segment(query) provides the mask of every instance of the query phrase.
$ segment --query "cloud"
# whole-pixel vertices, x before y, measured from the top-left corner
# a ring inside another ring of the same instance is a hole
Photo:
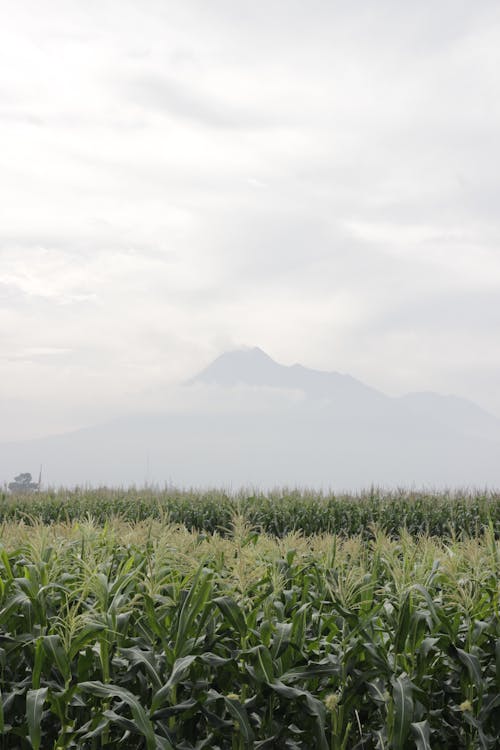
[[[228,99],[224,101],[200,91],[196,91],[184,83],[158,74],[143,74],[129,81],[122,87],[133,102],[146,109],[189,120],[210,128],[235,129],[250,129],[271,127],[273,120],[263,112],[255,111],[249,107],[238,109]]]
[[[497,73],[500,62],[500,12],[496,3],[428,2],[412,5],[385,0],[375,6],[292,2],[249,3],[222,1],[189,4],[114,2],[98,5],[49,1],[42,12],[37,2],[12,3],[0,30],[0,228],[0,331],[3,347],[0,374],[5,395],[26,404],[23,420],[29,433],[29,408],[42,399],[71,424],[106,410],[127,410],[143,390],[187,377],[222,350],[241,344],[259,345],[281,361],[346,371],[390,393],[423,388],[454,390],[500,412],[496,385],[498,326],[495,300],[500,292],[498,138],[500,123]]]

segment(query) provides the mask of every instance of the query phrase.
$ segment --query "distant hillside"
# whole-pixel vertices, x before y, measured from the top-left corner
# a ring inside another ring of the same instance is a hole
[[[258,348],[223,354],[185,385],[181,392],[188,402],[193,393],[192,408],[184,412],[172,409],[160,413],[127,415],[110,422],[56,437],[0,445],[0,478],[7,482],[22,471],[32,471],[43,463],[45,480],[54,484],[124,484],[169,481],[182,486],[268,486],[279,485],[357,489],[374,484],[389,486],[500,486],[500,421],[465,399],[431,393],[409,394],[401,398],[391,398],[348,375],[316,371],[297,365],[287,367],[279,364]],[[301,391],[303,398],[285,398],[290,391]]]

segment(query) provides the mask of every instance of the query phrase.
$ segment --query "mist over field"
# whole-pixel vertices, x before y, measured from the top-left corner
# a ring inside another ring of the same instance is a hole
[[[499,486],[500,421],[471,402],[459,398],[430,393],[412,393],[393,399],[347,375],[310,370],[300,365],[280,366],[260,349],[256,348],[225,353],[193,379],[163,393],[164,410],[153,409],[129,414],[100,425],[49,438],[1,445],[0,473],[7,478],[23,467],[43,465],[44,481],[52,484],[85,485],[173,484],[177,486],[222,486],[233,491],[241,486],[267,488],[279,485],[342,490],[366,488],[372,484],[383,486],[472,487]]]

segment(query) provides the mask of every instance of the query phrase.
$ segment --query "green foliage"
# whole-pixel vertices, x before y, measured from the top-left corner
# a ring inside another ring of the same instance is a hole
[[[424,492],[371,490],[357,495],[337,495],[330,493],[278,490],[268,493],[239,493],[233,496],[221,491],[133,489],[76,489],[71,491],[61,490],[29,495],[12,493],[0,495],[0,522],[24,519],[34,519],[47,523],[78,520],[90,516],[101,524],[116,516],[135,522],[148,519],[168,520],[202,532],[210,532],[228,530],[236,513],[254,527],[280,537],[298,529],[306,534],[328,533],[363,534],[369,538],[373,524],[394,536],[403,528],[414,534],[425,533],[438,536],[477,535],[491,525],[498,537],[500,533],[500,494],[492,492]]]
[[[292,533],[284,538],[257,533],[239,516],[234,518],[226,536],[201,534],[161,521],[131,523],[116,519],[101,527],[90,519],[56,525],[5,523],[0,548],[0,664],[1,676],[0,747],[4,750],[38,748],[118,748],[182,750],[265,748],[337,750],[425,750],[429,748],[496,748],[500,734],[500,681],[499,544],[490,528],[478,539],[440,539],[400,532],[394,537],[372,527],[371,538]]]

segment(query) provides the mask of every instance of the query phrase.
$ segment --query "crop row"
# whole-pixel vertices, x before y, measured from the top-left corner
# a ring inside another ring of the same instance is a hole
[[[491,492],[384,492],[375,490],[357,495],[341,495],[282,490],[268,493],[244,493],[232,494],[219,491],[205,492],[197,491],[147,488],[142,490],[78,489],[71,491],[63,490],[17,496],[4,493],[0,496],[0,522],[30,517],[48,523],[81,519],[90,515],[100,524],[117,515],[130,521],[138,521],[150,518],[161,519],[183,524],[188,528],[211,533],[228,527],[235,513],[242,515],[251,524],[270,534],[281,536],[296,530],[309,534],[324,533],[369,534],[373,523],[394,536],[403,527],[413,534],[426,533],[439,536],[478,535],[491,525],[500,537],[500,494]]]
[[[1,748],[134,748],[183,750],[265,748],[358,750],[498,747],[500,732],[500,631],[499,598],[500,548],[490,529],[480,539],[447,540],[401,533],[396,540],[374,529],[371,540],[324,535],[307,538],[297,532],[282,538],[256,533],[241,516],[234,519],[226,536],[202,534],[154,520],[132,524],[116,519],[99,528],[92,520],[48,526],[5,523],[1,534],[0,589]]]

